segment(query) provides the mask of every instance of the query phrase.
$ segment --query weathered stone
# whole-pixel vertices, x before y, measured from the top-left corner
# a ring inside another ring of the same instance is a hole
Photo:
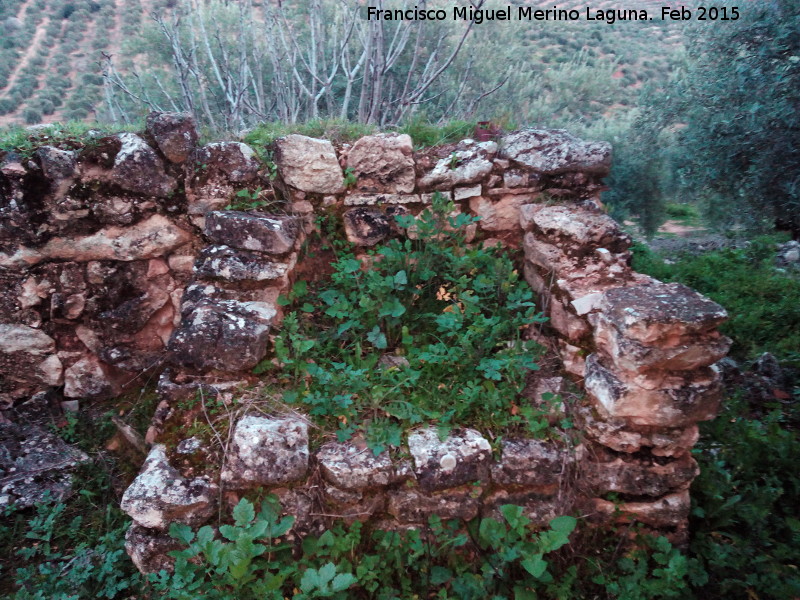
[[[17,324],[0,324],[0,374],[9,380],[24,384],[28,383],[48,385],[60,385],[62,381],[62,365],[55,353],[55,340],[39,329]]]
[[[196,276],[200,278],[207,278],[238,282],[243,281],[252,281],[256,282],[281,280],[285,278],[290,269],[289,263],[271,261],[261,253],[234,249],[223,245],[221,246],[210,246],[203,249],[198,257],[194,270]]]
[[[251,415],[246,415],[236,423],[227,458],[221,477],[227,488],[240,489],[266,485],[282,484],[302,479],[307,473],[309,456],[307,423],[301,419],[290,417],[282,418]]]
[[[330,141],[313,138],[296,134],[291,134],[275,141],[275,158],[279,174],[286,184],[305,192],[324,194],[336,194],[344,192],[343,173],[334,149]]]
[[[581,171],[604,175],[608,174],[611,163],[611,145],[606,142],[587,142],[574,137],[564,130],[526,129],[503,136],[501,140],[501,155],[519,165],[530,169],[537,173],[552,175],[572,171]]]
[[[536,491],[519,491],[497,490],[487,496],[484,500],[483,509],[481,514],[482,518],[491,518],[501,522],[506,522],[499,508],[505,505],[520,506],[523,510],[523,515],[531,520],[532,525],[541,527],[546,525],[556,517],[569,511],[569,507],[555,495]]]
[[[67,368],[64,373],[64,395],[68,398],[111,398],[120,391],[110,374],[107,366],[94,355],[90,355],[82,358]]]
[[[699,473],[699,467],[690,454],[686,453],[675,459],[641,456],[624,453],[614,453],[596,446],[588,459],[581,464],[581,472],[586,482],[596,494],[600,495],[612,492],[638,496],[648,496],[659,497],[674,491],[687,489],[693,480]]]
[[[579,340],[588,334],[590,330],[588,324],[582,319],[572,313],[557,299],[551,298],[549,309],[550,324],[554,329],[568,340],[573,342]]]
[[[502,485],[537,486],[548,486],[557,484],[570,469],[574,463],[574,455],[566,449],[554,443],[527,439],[509,439],[502,442],[502,452],[500,462],[492,465],[491,474],[494,483]]]
[[[440,159],[433,168],[419,179],[419,185],[422,189],[429,190],[433,189],[448,190],[456,186],[474,184],[479,182],[491,173],[493,166],[492,160],[497,152],[497,143],[490,141],[477,143],[472,140],[464,140],[457,145],[450,156]]]
[[[636,521],[658,528],[663,527],[673,527],[683,525],[688,518],[691,503],[688,490],[673,494],[670,494],[656,500],[648,502],[613,502],[598,498],[593,500],[592,505],[593,513],[592,517],[596,520],[602,519],[625,523]]]
[[[717,413],[721,391],[719,373],[712,369],[702,370],[687,376],[667,375],[652,384],[646,380],[627,381],[601,364],[596,354],[587,357],[584,382],[587,391],[599,410],[610,417],[627,418],[632,424],[667,427],[681,427],[690,425],[695,422],[712,419]]]
[[[419,194],[400,194],[378,193],[376,194],[350,194],[345,197],[344,202],[344,206],[364,206],[387,205],[396,205],[430,203],[429,199],[425,202]]]
[[[344,213],[343,218],[345,231],[348,241],[359,246],[374,246],[388,237],[392,231],[389,218],[379,210],[367,208],[354,208]]]
[[[604,318],[624,337],[645,344],[663,343],[670,346],[674,339],[689,335],[696,336],[710,332],[728,318],[727,312],[721,306],[680,283],[663,283],[655,281],[646,285],[617,288],[607,290],[600,306]]]
[[[415,177],[412,142],[411,138],[408,134],[386,133],[361,137],[348,152],[346,165],[351,169],[356,179],[355,189],[369,193],[409,193],[414,191]]]
[[[203,215],[209,211],[221,209],[231,202],[238,188],[258,181],[259,163],[252,148],[240,142],[219,142],[206,145],[196,150],[193,156],[193,167],[187,167],[186,194],[188,202],[188,212],[192,215]]]
[[[180,326],[174,333],[168,344],[170,359],[174,364],[203,371],[211,369],[234,371],[252,369],[266,354],[269,329],[277,313],[274,307],[265,303],[205,299],[196,303],[185,314]]]
[[[426,522],[430,516],[436,515],[444,519],[454,519],[471,520],[477,516],[480,508],[478,497],[480,490],[471,486],[462,487],[429,494],[413,488],[396,490],[389,493],[388,512],[396,518],[400,523],[413,523]]]
[[[158,112],[151,112],[146,119],[146,132],[152,136],[163,155],[172,163],[182,163],[187,160],[197,145],[198,135],[194,119],[190,114],[182,113]]]
[[[488,231],[518,231],[520,227],[520,211],[523,206],[536,201],[539,195],[521,194],[500,195],[498,200],[493,200],[482,197],[475,197],[470,200],[470,210],[481,218],[479,224],[482,229]]]
[[[339,488],[346,490],[359,490],[367,488],[386,486],[396,481],[397,477],[391,460],[387,452],[383,452],[376,457],[368,447],[361,448],[352,443],[344,443],[332,442],[322,446],[318,452],[317,457],[324,477],[331,483]]]
[[[52,146],[41,146],[34,154],[40,165],[44,176],[50,182],[50,194],[55,198],[62,198],[74,181],[78,174],[76,156],[74,151],[62,150]]]
[[[147,259],[161,256],[191,241],[192,236],[165,216],[156,214],[128,228],[110,227],[90,235],[77,237],[54,238],[39,248],[20,247],[14,254],[0,254],[0,267],[13,269],[32,266],[47,260],[78,261],[82,262],[107,260],[128,261]]]
[[[583,378],[585,374],[586,362],[586,351],[579,347],[570,344],[564,340],[559,340],[559,353],[566,372],[579,378]]]
[[[456,187],[453,191],[453,197],[455,201],[459,201],[481,196],[482,188],[480,184],[472,186]]]
[[[139,474],[125,491],[120,506],[135,522],[145,528],[166,531],[173,522],[195,526],[203,524],[216,510],[218,487],[204,478],[186,479],[173,467],[169,464],[164,445],[156,445],[151,450]]]
[[[557,241],[567,249],[571,246],[579,247],[586,255],[586,250],[600,247],[617,252],[621,252],[629,248],[632,242],[631,237],[621,231],[616,221],[604,213],[574,206],[536,204],[527,206],[521,209],[521,225],[524,230],[536,229],[551,242]]]
[[[426,491],[455,487],[468,482],[485,481],[488,477],[491,448],[487,440],[476,431],[469,429],[453,432],[443,441],[439,439],[438,430],[432,426],[410,432],[408,439],[408,447],[414,461],[414,469],[421,488]]]
[[[89,460],[88,456],[78,449],[68,445],[57,436],[37,426],[28,424],[20,425],[7,423],[0,423],[0,507],[7,507],[13,504],[18,509],[30,507],[49,498],[51,502],[62,501],[72,490],[71,472],[76,465]]]
[[[261,252],[277,255],[284,254],[292,250],[300,234],[301,220],[297,217],[256,214],[237,211],[210,212],[206,217],[205,234],[213,243],[239,249]]]
[[[177,181],[165,173],[163,161],[152,148],[140,137],[132,133],[125,133],[117,135],[122,145],[114,160],[114,165],[110,174],[111,181],[123,189],[140,195],[160,197],[167,197],[173,193],[177,186]]]
[[[183,545],[181,541],[173,538],[163,532],[143,527],[133,522],[126,533],[125,540],[125,550],[138,570],[143,574],[158,573],[162,570],[173,572],[175,559],[169,555],[170,552],[182,549]]]

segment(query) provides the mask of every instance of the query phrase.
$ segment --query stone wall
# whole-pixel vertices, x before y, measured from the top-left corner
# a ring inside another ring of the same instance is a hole
[[[144,135],[120,134],[71,151],[43,146],[30,159],[8,154],[0,162],[0,277],[7,285],[0,302],[0,396],[8,409],[41,391],[60,385],[66,398],[111,396],[145,367],[160,367],[159,404],[147,437],[153,447],[140,475],[124,495],[123,508],[134,518],[128,550],[143,571],[161,567],[171,543],[165,533],[171,521],[200,525],[214,515],[219,501],[232,503],[253,488],[267,488],[281,497],[285,509],[298,517],[295,534],[320,529],[333,518],[368,520],[383,528],[424,524],[430,514],[466,519],[496,514],[500,504],[520,504],[536,524],[575,510],[597,521],[633,519],[681,538],[688,514],[688,488],[698,469],[689,452],[697,439],[697,422],[715,416],[720,390],[715,362],[724,356],[730,342],[715,331],[726,316],[723,308],[679,284],[664,284],[630,270],[629,239],[603,211],[599,198],[612,156],[609,144],[583,142],[560,130],[522,130],[483,143],[470,140],[416,152],[408,135],[377,134],[337,147],[327,141],[290,134],[273,145],[278,178],[272,182],[248,146],[230,141],[198,147],[191,118],[152,113]],[[568,377],[585,391],[585,400],[561,407],[579,424],[580,437],[555,435],[559,442],[506,439],[495,459],[484,431],[456,430],[443,442],[432,428],[408,432],[406,461],[385,453],[376,457],[356,443],[328,443],[311,452],[306,418],[285,409],[236,411],[222,458],[191,437],[177,439],[174,433],[198,413],[185,408],[194,397],[235,407],[239,386],[254,382],[251,369],[268,354],[271,333],[281,322],[277,298],[297,276],[301,246],[320,212],[340,217],[348,240],[365,249],[391,236],[415,235],[396,226],[394,215],[420,213],[437,191],[452,199],[458,211],[482,217],[467,236],[470,243],[498,243],[524,251],[524,271],[550,323],[530,331],[560,358],[564,371],[530,381],[538,392],[559,392]],[[280,214],[222,210],[243,189],[265,188],[262,196],[282,201]]]

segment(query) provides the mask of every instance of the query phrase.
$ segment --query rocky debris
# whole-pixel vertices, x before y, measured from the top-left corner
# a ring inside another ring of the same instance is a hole
[[[133,522],[126,533],[125,540],[125,550],[139,571],[144,574],[158,573],[162,570],[172,573],[175,560],[169,553],[184,548],[182,542],[171,537],[165,533],[160,531],[146,528]]]
[[[192,115],[184,113],[152,112],[146,118],[146,131],[155,141],[162,154],[172,163],[183,163],[188,159],[196,147],[198,139],[196,124]]]
[[[212,243],[242,250],[247,250],[276,255],[281,255],[292,251],[301,233],[301,220],[297,217],[268,215],[235,211],[210,212],[206,217],[204,233]]]
[[[505,505],[511,505],[520,506],[523,510],[523,515],[528,518],[533,526],[543,527],[558,516],[569,512],[570,507],[563,499],[553,495],[536,491],[510,491],[501,489],[493,492],[485,498],[481,518],[491,518],[501,522],[506,522],[499,508]]]
[[[30,267],[45,261],[55,260],[84,262],[109,260],[125,262],[153,258],[165,255],[192,240],[192,235],[163,215],[156,214],[130,227],[108,227],[90,235],[74,237],[55,237],[39,248],[20,247],[12,254],[0,254],[0,268],[15,269]]]
[[[262,253],[235,249],[223,245],[221,246],[208,246],[200,252],[194,270],[196,277],[201,278],[216,279],[233,282],[241,282],[245,281],[256,282],[284,280],[292,267],[292,263],[276,262],[271,260]]]
[[[611,145],[606,142],[588,142],[578,139],[564,130],[526,129],[503,136],[500,143],[502,149],[501,156],[511,160],[512,162],[541,174],[551,175],[574,171],[579,171],[603,176],[608,174],[611,164]]]
[[[151,450],[139,474],[125,492],[120,507],[139,525],[146,528],[166,531],[174,521],[192,526],[201,525],[215,512],[218,492],[217,486],[204,478],[186,479],[175,468],[170,465],[163,445],[156,445]]]
[[[626,523],[637,521],[656,528],[666,528],[677,527],[685,524],[688,518],[691,503],[688,490],[664,496],[656,500],[644,502],[613,502],[598,498],[594,499],[592,503],[592,519]]]
[[[421,488],[425,491],[439,490],[454,487],[469,482],[484,481],[488,479],[491,450],[489,442],[475,430],[467,429],[452,432],[444,441],[440,440],[436,427],[427,427],[411,432],[408,436],[408,447],[414,462],[414,470]]]
[[[307,473],[309,456],[307,423],[303,420],[293,417],[270,417],[251,415],[245,415],[236,424],[221,477],[227,489],[239,489],[267,485],[284,484],[302,479]]]
[[[597,446],[591,453],[589,459],[581,463],[581,473],[585,479],[585,483],[591,487],[596,494],[601,495],[610,492],[639,496],[659,497],[674,491],[687,489],[693,480],[699,473],[699,467],[690,454],[686,453],[675,459],[663,458],[645,455],[638,456],[625,453],[615,453]]]
[[[316,456],[321,468],[323,476],[333,485],[344,490],[361,490],[367,488],[387,486],[399,479],[387,451],[376,456],[366,447],[361,447],[351,442],[331,442],[322,446]]]
[[[436,515],[444,519],[452,519],[471,520],[478,515],[480,508],[480,503],[479,499],[481,490],[472,486],[463,486],[459,488],[430,493],[412,488],[398,490],[389,492],[388,513],[401,523],[415,523],[426,522],[430,516]]]
[[[28,384],[51,386],[60,385],[63,380],[63,366],[56,354],[56,345],[55,340],[39,329],[17,324],[0,324],[0,372],[4,373],[11,380],[23,385]]]
[[[479,143],[472,140],[464,140],[456,145],[449,156],[439,159],[433,168],[422,174],[418,181],[419,187],[424,190],[449,190],[456,186],[475,184],[479,182],[491,173],[493,166],[492,160],[497,153],[497,143],[489,141]]]
[[[494,483],[501,485],[532,486],[548,486],[558,484],[574,463],[574,456],[569,450],[552,442],[546,442],[538,440],[511,439],[502,441],[502,453],[500,462],[492,465],[491,476]]]
[[[359,246],[372,247],[385,239],[392,233],[392,229],[389,217],[380,210],[369,208],[354,208],[344,213],[343,218],[345,231],[348,241]]]
[[[337,194],[344,191],[344,182],[343,173],[334,149],[330,141],[313,138],[295,134],[291,134],[275,141],[275,159],[280,177],[288,185],[304,192],[323,194]]]
[[[115,382],[107,366],[94,355],[85,355],[68,367],[64,373],[64,395],[68,398],[110,398],[120,393],[120,388]]]
[[[19,425],[6,422],[0,424],[0,507],[27,508],[47,500],[55,502],[63,500],[72,490],[72,470],[78,465],[89,460],[88,456],[78,449],[67,444],[55,435],[36,425],[26,424]]]
[[[152,148],[138,135],[131,133],[124,133],[117,136],[121,143],[121,147],[114,160],[114,164],[110,174],[110,180],[123,189],[136,194],[166,198],[176,191],[177,181],[165,173],[163,161]]]
[[[406,134],[386,133],[361,137],[349,151],[347,158],[347,166],[356,178],[355,189],[361,192],[399,194],[413,192],[416,184],[414,165],[412,141],[410,136]]]
[[[718,410],[721,390],[719,372],[711,368],[687,375],[674,374],[660,377],[657,381],[650,380],[622,379],[623,375],[614,372],[603,365],[596,355],[592,354],[587,358],[585,372],[585,388],[602,414],[617,418],[626,418],[631,424],[674,428],[690,426],[698,421],[714,419]]]
[[[259,302],[241,302],[233,300],[216,300],[207,298],[185,307],[182,322],[169,341],[168,348],[171,364],[201,371],[212,369],[233,372],[252,369],[266,354],[270,327],[277,313],[273,305]]]
[[[221,209],[232,200],[237,189],[248,184],[257,183],[260,165],[253,150],[248,145],[238,142],[217,142],[199,148],[194,152],[191,165],[187,167],[186,195],[188,202],[188,212],[192,215],[203,215],[209,211]]]

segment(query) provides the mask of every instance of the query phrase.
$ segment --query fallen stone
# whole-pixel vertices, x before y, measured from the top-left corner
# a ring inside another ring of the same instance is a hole
[[[359,246],[374,246],[388,237],[392,232],[390,220],[384,213],[376,209],[366,208],[354,208],[344,213],[343,218],[345,231],[348,241]]]
[[[337,194],[344,191],[344,182],[342,170],[334,149],[330,141],[313,138],[295,134],[291,134],[275,141],[275,160],[280,176],[286,184],[305,192],[324,194]]]
[[[611,145],[606,142],[587,142],[573,136],[564,130],[552,129],[526,129],[503,136],[500,143],[502,150],[500,155],[521,166],[532,170],[537,173],[550,175],[574,171],[580,171],[603,175],[609,174],[611,162]]]
[[[110,398],[114,396],[120,391],[110,374],[108,367],[94,355],[88,355],[75,362],[64,371],[64,395],[68,398]]]
[[[193,117],[188,113],[152,112],[146,117],[146,132],[152,136],[164,156],[172,163],[182,163],[187,160],[196,147],[198,139],[196,124]]]
[[[414,166],[412,140],[408,134],[385,133],[361,137],[349,151],[347,158],[347,166],[356,178],[355,189],[362,192],[375,193],[409,193],[414,191],[416,180]]]
[[[176,190],[177,181],[165,173],[163,161],[152,148],[140,137],[132,133],[122,133],[117,136],[122,145],[115,158],[113,167],[110,174],[111,181],[123,189],[136,194],[166,198]]]
[[[367,447],[361,448],[352,443],[331,442],[322,446],[316,455],[324,477],[332,484],[338,488],[345,490],[362,490],[368,488],[386,486],[398,480],[392,461],[386,451],[376,456]]]
[[[502,442],[502,452],[500,462],[492,465],[491,476],[494,483],[501,485],[534,486],[548,486],[558,484],[574,464],[575,458],[570,452],[554,443],[527,439],[509,439]]]
[[[175,558],[169,556],[170,552],[183,549],[184,545],[164,532],[143,527],[133,522],[126,533],[125,540],[125,550],[138,570],[143,574],[158,573],[163,570],[172,573],[174,569]]]
[[[221,477],[228,489],[242,489],[266,485],[282,484],[300,480],[307,474],[309,457],[307,424],[303,420],[291,417],[279,418],[251,415],[245,415],[236,424]]]
[[[39,329],[19,324],[0,324],[0,375],[7,379],[6,383],[15,382],[23,385],[46,386],[53,386],[60,385],[63,381],[63,366],[56,353],[55,340]]]
[[[489,442],[476,431],[469,429],[453,432],[443,441],[439,439],[438,430],[434,427],[427,427],[411,432],[408,437],[408,447],[414,462],[414,469],[421,488],[425,491],[436,490],[455,487],[468,482],[484,481],[488,479],[491,450]]]
[[[6,422],[0,424],[0,507],[28,508],[44,501],[59,502],[72,492],[72,472],[76,466],[90,459],[86,454],[62,441],[59,437],[35,425],[27,424],[18,425]]]
[[[192,526],[200,525],[213,515],[216,509],[218,489],[216,485],[203,478],[187,479],[168,463],[164,445],[156,445],[151,450],[139,474],[123,494],[121,509],[129,515],[136,523],[145,528],[167,531],[171,523],[177,522]]]
[[[301,219],[297,217],[281,216],[248,213],[239,211],[220,211],[207,213],[204,233],[213,243],[243,250],[247,250],[276,255],[284,254],[293,250],[300,235],[301,225]]]

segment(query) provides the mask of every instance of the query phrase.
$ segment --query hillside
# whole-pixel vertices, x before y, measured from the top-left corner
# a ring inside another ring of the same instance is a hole
[[[46,123],[69,120],[109,121],[102,75],[104,56],[113,56],[115,66],[123,76],[132,77],[134,64],[144,75],[171,65],[165,39],[152,18],[155,13],[163,15],[179,2],[171,0],[7,0],[0,4],[0,29],[4,33],[0,57],[0,125]],[[582,21],[538,23],[534,26],[517,22],[504,25],[505,62],[513,61],[518,72],[524,77],[577,67],[584,70],[597,70],[600,77],[613,79],[608,90],[586,90],[599,97],[583,98],[571,88],[568,106],[560,107],[571,115],[604,114],[608,108],[625,106],[635,102],[636,90],[646,82],[659,80],[670,72],[681,45],[681,23],[620,22],[610,25]],[[486,25],[475,28],[465,51],[486,60],[484,41],[491,40],[499,26]],[[625,8],[648,8],[655,12],[663,3],[647,0],[633,0]],[[571,0],[556,4],[560,8],[579,8],[583,13],[586,3]],[[265,5],[258,1],[254,3],[255,19],[264,18]],[[498,97],[497,105],[516,113],[506,97]],[[492,116],[498,109],[485,100],[482,109]],[[613,3],[604,1],[592,8],[613,9]],[[555,4],[542,1],[529,3],[551,9]],[[511,80],[508,85],[523,86],[525,82]],[[482,66],[483,72],[488,78],[490,66]]]

